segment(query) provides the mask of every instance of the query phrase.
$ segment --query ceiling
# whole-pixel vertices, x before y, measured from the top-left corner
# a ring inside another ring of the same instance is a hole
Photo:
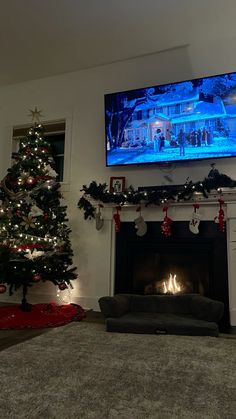
[[[0,0],[1,9],[0,14],[0,86],[64,73],[101,65],[159,51],[208,39],[235,36],[235,26],[236,4],[235,0]]]

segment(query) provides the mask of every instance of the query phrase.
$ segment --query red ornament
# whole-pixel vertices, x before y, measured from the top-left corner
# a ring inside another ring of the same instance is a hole
[[[5,293],[7,288],[6,287],[4,284],[0,284],[0,294],[1,294]]]
[[[44,148],[39,148],[39,150],[43,153],[48,153],[49,151],[50,150],[46,147],[42,147]]]
[[[27,185],[33,185],[35,182],[35,178],[34,178],[31,176],[29,176],[26,181]]]
[[[220,232],[225,232],[225,222],[223,206],[224,204],[224,200],[222,199],[218,199],[219,204],[220,206],[218,216],[217,215],[214,219],[214,222],[219,224],[219,228]]]
[[[49,216],[47,213],[44,213],[44,219],[47,220],[48,220]]]
[[[59,246],[55,248],[57,249],[58,252],[63,252],[64,250],[64,246]]]
[[[115,224],[115,229],[116,233],[120,232],[121,225],[120,216],[120,212],[121,208],[122,207],[118,206],[116,208],[116,214],[113,215],[113,217]]]
[[[30,147],[26,147],[25,151],[24,152],[28,155],[32,154],[31,153],[31,151]]]
[[[60,290],[64,290],[68,288],[66,284],[64,283],[60,283],[58,286]]]
[[[161,229],[162,233],[165,237],[167,237],[171,236],[171,225],[173,221],[172,219],[168,217],[167,212],[168,210],[168,206],[166,206],[163,208],[163,212],[165,212],[166,214],[163,221],[161,225]]]
[[[50,180],[51,178],[51,176],[47,176],[45,175],[43,176],[37,176],[35,177],[35,181],[44,180]]]
[[[41,275],[39,274],[34,274],[32,278],[32,281],[35,282],[39,282],[41,279]]]

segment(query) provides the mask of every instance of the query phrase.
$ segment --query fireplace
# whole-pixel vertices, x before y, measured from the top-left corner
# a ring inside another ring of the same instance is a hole
[[[172,236],[167,238],[162,235],[159,222],[148,222],[148,230],[146,236],[138,237],[135,232],[134,223],[130,222],[122,223],[121,230],[116,238],[115,293],[154,294],[197,293],[221,301],[225,304],[225,312],[221,326],[226,329],[229,325],[229,308],[228,285],[227,256],[227,244],[226,235],[219,232],[215,223],[210,221],[202,221],[199,235],[193,235],[189,230],[189,223],[184,221],[177,221],[173,223]]]

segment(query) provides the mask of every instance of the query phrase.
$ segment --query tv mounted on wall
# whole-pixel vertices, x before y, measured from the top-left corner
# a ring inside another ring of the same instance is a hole
[[[199,160],[206,159],[232,157],[236,157],[236,72],[161,85],[105,95],[106,156],[106,165],[111,166]]]

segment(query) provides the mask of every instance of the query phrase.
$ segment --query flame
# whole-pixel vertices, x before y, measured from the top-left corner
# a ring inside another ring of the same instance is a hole
[[[177,293],[181,291],[181,286],[177,283],[176,278],[176,274],[172,275],[171,272],[168,281],[164,281],[163,288],[165,289],[163,290],[164,294],[169,293],[173,294]]]

